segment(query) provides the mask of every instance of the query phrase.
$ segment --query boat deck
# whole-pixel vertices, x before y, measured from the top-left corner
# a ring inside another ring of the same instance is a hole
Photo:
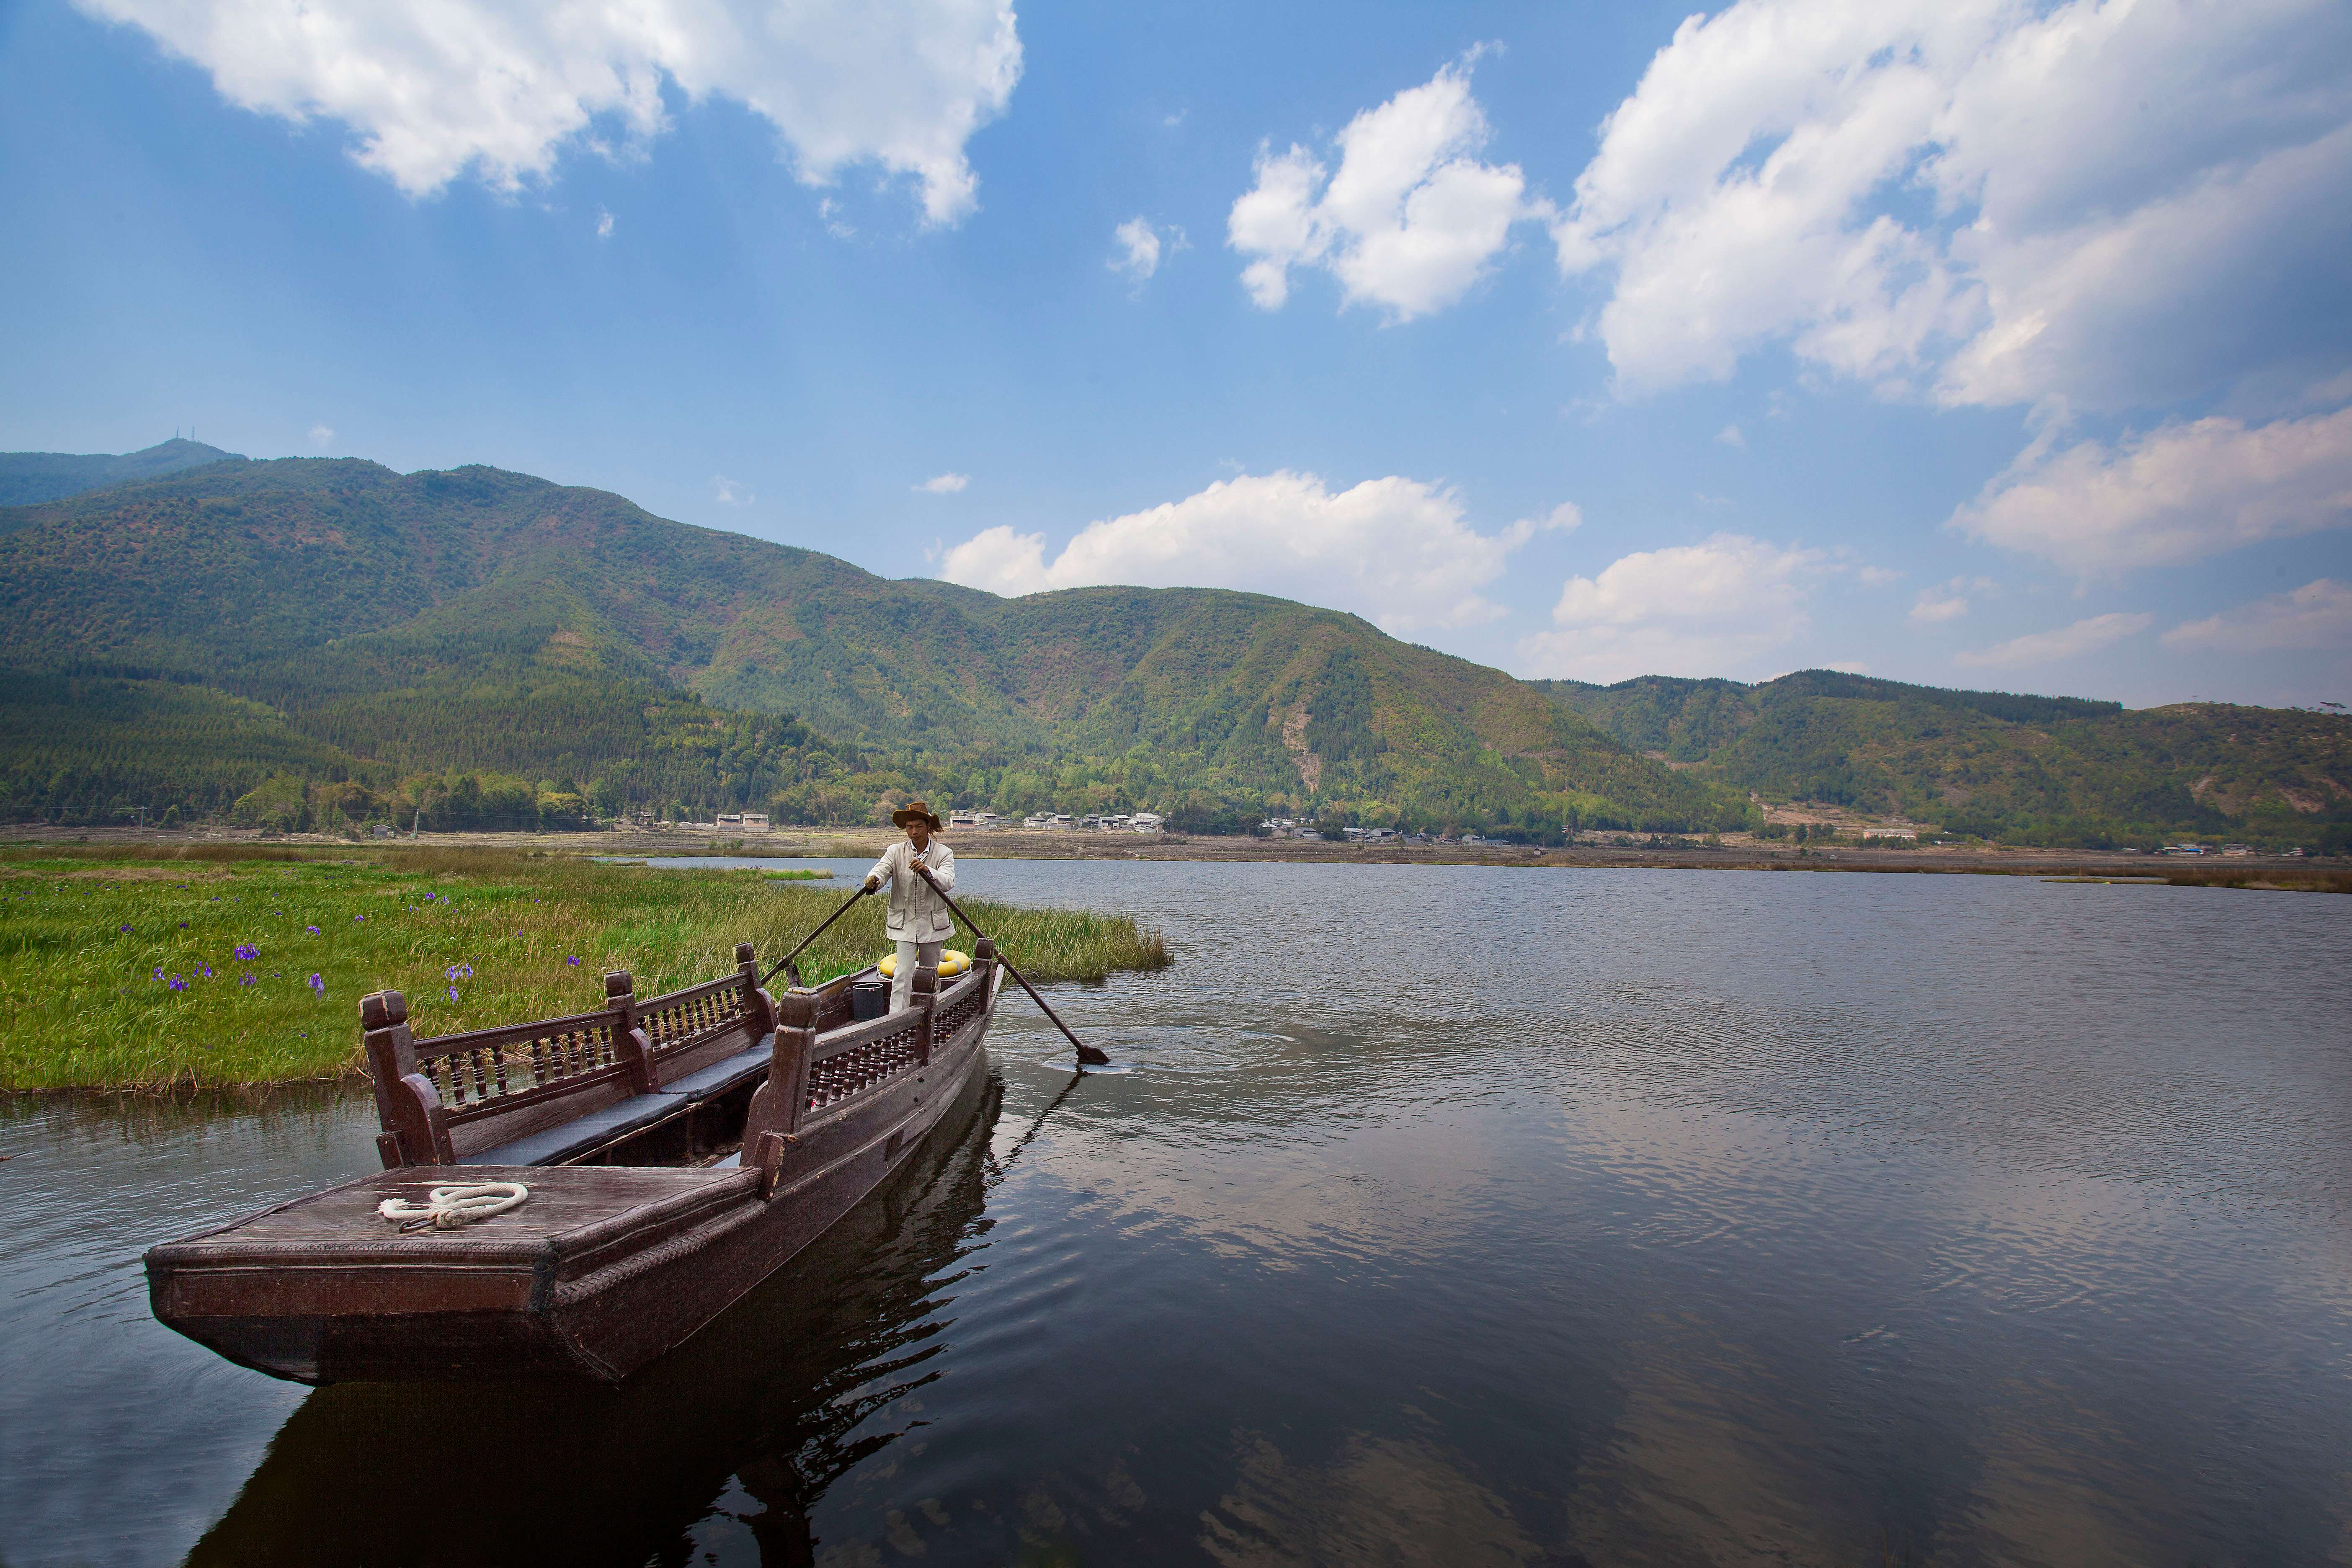
[[[657,1229],[667,1219],[688,1219],[711,1201],[731,1202],[757,1182],[757,1174],[732,1168],[644,1166],[468,1167],[458,1169],[419,1167],[369,1174],[158,1249],[177,1262],[226,1261],[229,1254],[260,1266],[278,1254],[287,1263],[372,1260],[529,1263],[551,1251],[570,1252],[602,1233]],[[421,1204],[433,1187],[449,1183],[521,1182],[530,1190],[528,1199],[516,1208],[452,1231],[424,1229],[404,1233],[375,1211],[389,1197]]]

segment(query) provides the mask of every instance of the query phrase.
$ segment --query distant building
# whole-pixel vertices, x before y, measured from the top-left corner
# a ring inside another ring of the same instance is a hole
[[[2222,847],[2221,853],[2226,858],[2243,858],[2252,857],[2255,852],[2252,847],[2242,844],[2232,844]]]
[[[1162,830],[1164,820],[1160,814],[1149,812],[1139,812],[1133,815],[1129,823],[1129,830],[1139,833],[1156,833]]]
[[[1916,842],[1918,837],[1917,829],[1909,827],[1880,826],[1864,828],[1861,834],[1864,841],[1879,838]]]
[[[743,816],[740,814],[719,814],[715,819],[715,826],[721,828],[731,827],[740,828],[744,826]]]
[[[766,814],[761,813],[745,812],[740,815],[740,826],[748,830],[767,831],[771,827],[770,818]]]
[[[2191,844],[2174,844],[2164,846],[2159,853],[2166,855],[2197,856],[2207,853],[2206,847],[2200,845]]]

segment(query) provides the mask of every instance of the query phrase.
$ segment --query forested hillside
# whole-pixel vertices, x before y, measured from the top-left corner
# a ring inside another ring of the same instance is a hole
[[[1578,826],[1697,832],[1748,826],[1759,801],[1813,800],[1900,814],[1954,832],[2047,843],[2140,842],[2185,833],[2337,843],[2352,820],[2352,722],[2319,714],[2203,706],[2127,713],[2113,703],[1937,689],[1813,670],[1760,685],[1646,678],[1611,687],[1531,682],[1395,640],[1351,616],[1217,589],[1087,588],[1008,600],[933,581],[887,581],[830,556],[656,519],[619,497],[482,468],[402,476],[363,460],[249,461],[178,442],[179,470],[0,512],[0,814],[62,820],[223,816],[289,825],[574,826],[622,813],[762,809],[789,821],[866,822],[908,795],[1010,812],[1156,809],[1191,829],[1235,830],[1267,814],[1551,838]]]
[[[140,451],[122,455],[30,452],[0,453],[0,507],[18,507],[75,495],[93,489],[155,477],[236,456],[201,443],[178,437]]]
[[[1633,749],[1766,800],[1811,800],[1906,816],[1952,831],[2019,842],[2077,845],[2147,843],[2179,835],[2238,836],[2266,843],[2352,847],[2352,720],[2323,713],[2199,703],[2128,712],[2115,703],[1928,688],[1815,669],[1750,687],[1728,680],[1642,678],[1604,688],[1570,681],[1531,682]]]
[[[236,811],[286,820],[425,813],[446,824],[575,820],[585,811],[760,808],[796,820],[862,821],[906,793],[1003,810],[1154,808],[1196,828],[1239,827],[1267,811],[1555,836],[1566,823],[1702,830],[1744,821],[1740,797],[1642,758],[1572,712],[1499,672],[1394,641],[1357,618],[1265,597],[1206,590],[1087,589],[1009,601],[938,583],[885,581],[833,557],[657,520],[618,497],[481,468],[401,476],[361,460],[230,461],[0,514],[0,668],[51,681],[12,683],[5,800],[19,816]],[[87,726],[57,723],[60,677],[102,697]]]

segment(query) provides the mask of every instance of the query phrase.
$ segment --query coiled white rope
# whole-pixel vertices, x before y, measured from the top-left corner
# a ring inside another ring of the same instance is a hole
[[[425,1205],[414,1205],[402,1198],[386,1198],[378,1206],[379,1215],[388,1222],[399,1224],[404,1232],[430,1227],[450,1231],[517,1207],[529,1196],[529,1189],[524,1184],[510,1182],[437,1185],[430,1190]]]

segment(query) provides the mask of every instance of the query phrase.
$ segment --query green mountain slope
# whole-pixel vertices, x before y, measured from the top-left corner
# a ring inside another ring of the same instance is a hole
[[[618,497],[481,468],[404,476],[360,460],[231,461],[0,515],[0,668],[194,682],[269,707],[298,735],[335,749],[378,785],[405,773],[488,769],[611,803],[772,805],[788,815],[863,818],[893,792],[1012,810],[1156,807],[1199,826],[1235,826],[1265,810],[1552,833],[1570,818],[1649,828],[1734,826],[1745,816],[1738,795],[1642,758],[1575,713],[1496,671],[1395,641],[1357,618],[1261,596],[1207,590],[1087,589],[1009,601],[940,583],[886,581],[829,556],[657,520]]]
[[[67,497],[101,488],[157,477],[178,470],[230,458],[236,455],[192,440],[176,438],[140,451],[120,455],[85,455],[37,452],[0,453],[0,507],[18,507]]]
[[[1727,681],[1643,678],[1603,688],[1570,681],[1531,682],[1633,749],[1769,800],[1813,800],[1904,815],[1954,830],[2033,843],[2148,842],[2179,834],[2238,834],[2278,843],[2352,840],[2352,721],[2334,715],[2201,703],[2129,712],[2114,703],[1933,689],[1814,669],[1752,687]]]

